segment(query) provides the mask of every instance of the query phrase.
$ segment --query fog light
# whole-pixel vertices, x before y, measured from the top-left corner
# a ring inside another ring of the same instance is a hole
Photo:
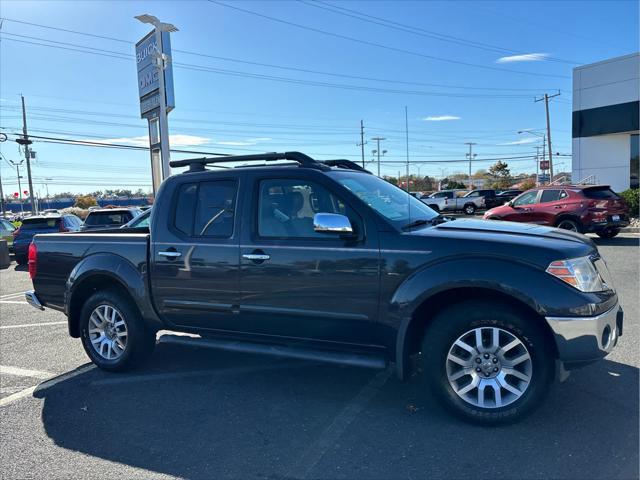
[[[611,335],[611,330],[610,326],[606,325],[604,329],[602,334],[602,338],[601,339],[603,348],[607,348],[610,341]]]

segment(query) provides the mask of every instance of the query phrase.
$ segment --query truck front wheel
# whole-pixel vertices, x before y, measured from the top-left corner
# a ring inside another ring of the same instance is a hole
[[[553,378],[554,368],[554,356],[553,351],[534,319],[507,307],[496,306],[486,302],[473,301],[455,305],[439,313],[427,329],[422,346],[422,374],[443,405],[455,413],[469,420],[489,425],[514,421],[529,413],[539,405]]]
[[[471,203],[467,204],[463,207],[463,209],[464,213],[467,215],[472,215],[475,213],[476,209],[476,205]]]
[[[123,371],[139,365],[145,361],[151,354],[155,345],[155,333],[145,327],[139,313],[129,298],[116,290],[110,289],[94,293],[83,306],[80,318],[81,336],[84,349],[94,364],[102,369],[110,371]]]

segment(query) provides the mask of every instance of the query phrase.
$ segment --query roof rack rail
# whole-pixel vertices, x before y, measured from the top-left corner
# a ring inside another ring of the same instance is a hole
[[[207,157],[179,160],[170,160],[170,166],[174,168],[179,167],[189,166],[189,172],[193,172],[204,171],[206,165],[213,164],[235,162],[260,161],[267,161],[290,160],[298,162],[301,166],[321,170],[329,170],[329,166],[317,161],[303,153],[302,152],[291,152],[275,153],[277,152],[246,155],[232,155],[216,157]]]
[[[333,167],[343,168],[353,170],[364,172],[371,174],[371,172],[358,164],[350,160],[344,159],[334,159],[332,160],[324,160],[320,162],[326,165]]]

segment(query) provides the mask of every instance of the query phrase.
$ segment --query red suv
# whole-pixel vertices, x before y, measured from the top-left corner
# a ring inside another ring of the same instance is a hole
[[[611,238],[616,236],[622,227],[629,225],[629,210],[625,201],[615,193],[606,185],[550,185],[528,190],[506,204],[487,211],[484,215],[484,219],[534,223],[561,228],[583,233],[593,232],[603,238]]]

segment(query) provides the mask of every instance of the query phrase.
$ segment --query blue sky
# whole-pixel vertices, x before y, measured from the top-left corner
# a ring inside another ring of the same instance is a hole
[[[436,176],[468,171],[464,161],[468,141],[477,142],[475,168],[488,168],[495,158],[524,157],[534,153],[536,138],[516,131],[545,128],[544,105],[533,101],[538,94],[562,92],[551,104],[553,151],[571,154],[571,74],[575,66],[638,51],[638,1],[601,1],[482,2],[452,1],[211,1],[106,2],[2,1],[0,15],[3,19],[0,38],[0,126],[5,134],[20,131],[19,93],[26,97],[30,134],[41,136],[146,145],[146,121],[139,118],[134,45],[149,29],[132,17],[147,12],[180,28],[172,37],[176,107],[169,117],[173,148],[233,153],[298,150],[323,158],[347,158],[360,161],[359,122],[364,119],[367,162],[375,145],[369,138],[382,135],[386,162],[405,161],[404,106],[408,107],[411,172]],[[142,151],[61,145],[38,141],[33,146],[39,157],[32,167],[37,189],[45,196],[45,178],[50,193],[124,187],[150,188],[149,157]],[[1,172],[5,194],[17,191],[15,170],[2,161]],[[507,161],[515,173],[535,170],[534,159],[518,158]],[[0,150],[7,159],[20,160],[16,142],[4,142]],[[405,165],[384,162],[382,173],[397,174]],[[557,167],[570,169],[570,156],[559,158]],[[89,36],[45,27],[83,32],[112,39]]]

